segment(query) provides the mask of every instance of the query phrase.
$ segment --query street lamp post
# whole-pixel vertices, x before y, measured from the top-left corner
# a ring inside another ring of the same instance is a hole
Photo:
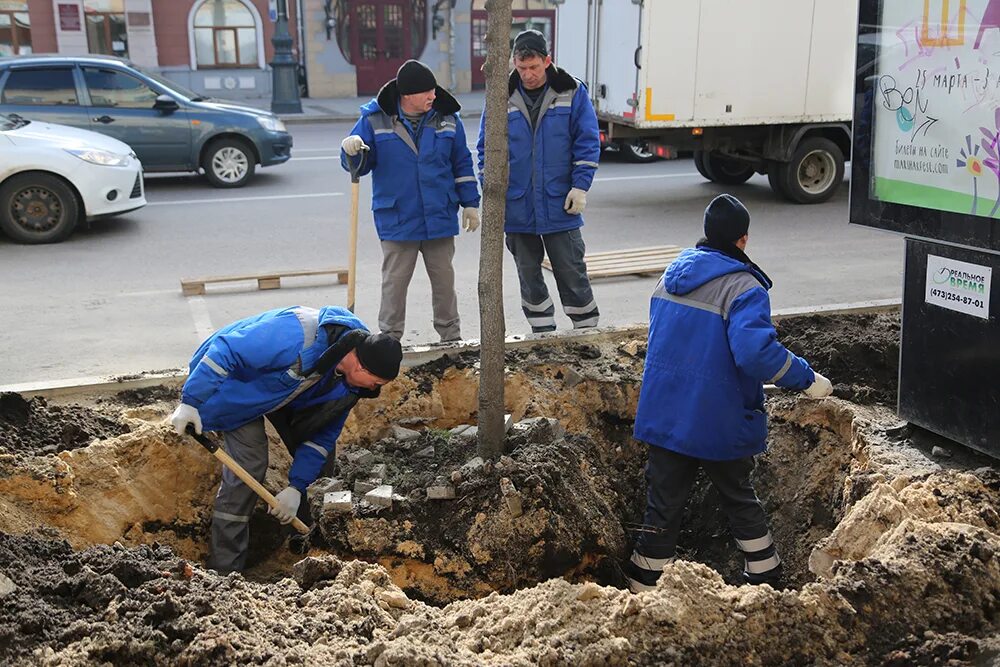
[[[272,43],[274,47],[274,57],[271,63],[273,77],[271,110],[275,113],[302,113],[301,101],[299,96],[297,63],[292,54],[292,46],[293,40],[288,28],[287,0],[277,0],[277,18]]]

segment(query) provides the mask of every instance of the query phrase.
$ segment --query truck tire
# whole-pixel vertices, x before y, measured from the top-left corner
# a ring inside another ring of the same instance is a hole
[[[844,178],[845,164],[843,153],[835,143],[822,137],[812,137],[801,142],[794,151],[791,161],[783,164],[781,179],[787,197],[792,201],[803,204],[814,204],[824,202],[832,197]]]
[[[783,198],[788,199],[787,190],[784,183],[784,178],[785,172],[783,163],[775,161],[767,161],[767,175],[769,184],[773,192]]]
[[[212,142],[205,151],[202,164],[206,177],[213,186],[219,188],[237,188],[246,185],[254,175],[256,164],[256,158],[254,152],[247,142],[236,138],[225,137]]]
[[[712,153],[710,153],[703,157],[703,164],[706,170],[711,176],[711,181],[725,185],[736,185],[743,184],[756,173],[754,167],[744,162]]]
[[[618,149],[625,161],[633,163],[653,163],[659,158],[648,149],[646,140],[638,139],[620,140],[618,143]]]
[[[707,152],[700,150],[695,150],[693,157],[694,165],[699,173],[704,178],[709,181],[714,181],[713,177],[708,170],[705,163]]]
[[[0,228],[15,242],[25,244],[39,244],[61,242],[70,235],[78,223],[81,208],[73,189],[58,177],[44,172],[29,172],[10,177],[0,188]]]

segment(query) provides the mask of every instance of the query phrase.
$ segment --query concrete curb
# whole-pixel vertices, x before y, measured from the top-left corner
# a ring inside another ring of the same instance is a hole
[[[65,396],[84,392],[90,395],[107,395],[130,389],[137,389],[159,385],[181,385],[188,375],[185,369],[140,375],[136,376],[93,376],[41,382],[0,385],[0,392],[16,392],[26,397],[43,396],[48,397]],[[643,323],[614,327],[510,336],[505,339],[506,350],[519,349],[547,343],[581,343],[612,340],[646,333],[647,325]],[[793,316],[847,314],[857,314],[873,312],[889,312],[900,309],[901,299],[887,299],[861,302],[783,309],[773,313],[774,321]],[[404,347],[402,367],[413,367],[448,356],[453,356],[480,350],[480,342],[477,338],[453,343],[424,344]]]

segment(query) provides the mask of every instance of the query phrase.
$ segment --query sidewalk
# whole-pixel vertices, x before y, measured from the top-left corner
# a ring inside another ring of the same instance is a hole
[[[311,123],[345,121],[356,121],[360,114],[360,107],[371,100],[372,96],[347,98],[305,98],[301,99],[303,114],[279,114],[280,118],[287,124]],[[455,95],[462,107],[461,114],[464,124],[468,125],[471,119],[475,119],[477,123],[485,104],[484,91],[476,91],[469,93],[463,93]],[[270,110],[271,98],[245,99],[247,105]]]

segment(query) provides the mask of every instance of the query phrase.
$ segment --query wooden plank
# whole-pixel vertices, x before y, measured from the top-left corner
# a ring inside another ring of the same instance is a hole
[[[682,251],[682,248],[675,246],[659,246],[657,247],[652,247],[618,251],[613,251],[588,254],[584,255],[588,259],[600,259],[608,257],[630,257],[650,255],[655,255],[667,253],[678,253]]]
[[[227,276],[212,276],[197,278],[180,279],[183,296],[205,295],[206,291],[205,284],[247,281],[257,280],[257,288],[261,290],[276,289],[281,288],[281,277],[303,277],[329,275],[336,275],[338,284],[344,284],[348,282],[348,269],[339,267],[327,269],[274,271],[255,274],[243,274]]]
[[[606,258],[596,261],[586,260],[588,268],[592,266],[597,267],[605,266],[610,264],[633,263],[666,262],[671,262],[679,256],[675,254],[673,255],[663,255],[634,258]]]
[[[588,276],[592,278],[621,276],[626,275],[641,275],[661,272],[671,263],[675,260],[682,250],[680,246],[654,246],[614,251],[586,254],[584,258],[587,265]],[[546,256],[542,263],[543,267],[551,271],[551,263]]]

